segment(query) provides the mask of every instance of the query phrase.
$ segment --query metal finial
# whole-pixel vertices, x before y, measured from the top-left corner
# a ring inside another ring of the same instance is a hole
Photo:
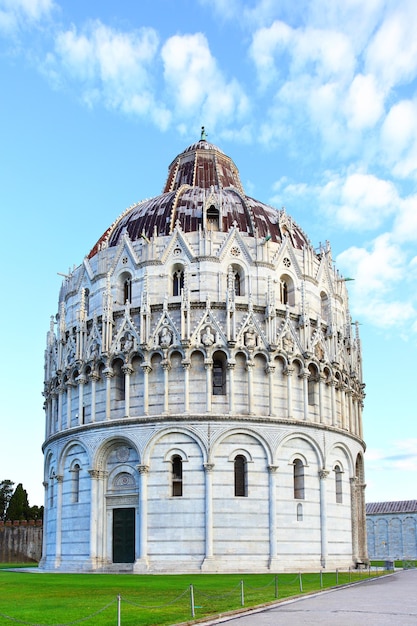
[[[200,140],[204,140],[205,141],[207,137],[206,130],[205,132],[205,128],[203,125],[201,128],[201,136]]]

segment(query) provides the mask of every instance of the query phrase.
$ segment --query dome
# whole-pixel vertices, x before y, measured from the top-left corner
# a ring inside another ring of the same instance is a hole
[[[212,208],[212,217],[218,224],[218,229],[225,233],[236,224],[239,231],[253,237],[267,238],[280,243],[286,235],[291,238],[293,247],[301,249],[308,243],[307,238],[298,225],[285,213],[245,195],[238,170],[232,159],[215,145],[206,141],[204,130],[201,139],[188,147],[173,160],[168,169],[168,177],[161,195],[142,201],[126,210],[99,239],[87,257],[92,258],[101,248],[117,246],[123,233],[127,232],[132,242],[144,237],[149,239],[154,235],[169,235],[178,224],[185,233],[195,232],[204,227],[204,211],[208,203]]]

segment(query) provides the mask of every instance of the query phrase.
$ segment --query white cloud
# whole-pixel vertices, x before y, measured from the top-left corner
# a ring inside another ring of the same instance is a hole
[[[211,54],[206,37],[200,33],[192,35],[174,36],[167,40],[162,49],[162,57],[164,64],[164,76],[170,95],[170,100],[180,117],[194,117],[213,129],[221,119],[225,126],[226,122],[239,120],[248,111],[249,101],[239,84],[234,79],[228,82],[218,68],[215,58]]]
[[[389,451],[381,449],[368,449],[366,454],[367,462],[378,463],[381,469],[391,468],[393,470],[402,470],[417,471],[417,455],[416,453],[417,439],[411,439],[392,441],[390,446]]]
[[[406,105],[398,105],[399,94],[395,90],[411,83],[417,76],[417,40],[414,27],[417,17],[417,3],[405,0],[398,6],[394,3],[384,3],[379,0],[363,4],[356,0],[341,4],[322,0],[307,7],[305,21],[295,27],[288,22],[277,20],[267,26],[254,31],[248,53],[254,64],[262,92],[272,92],[260,135],[263,142],[281,142],[281,126],[292,126],[292,142],[313,142],[320,136],[321,143],[316,150],[325,158],[331,153],[339,158],[353,157],[362,151],[370,162],[390,164],[395,176],[417,176],[417,139],[415,110],[406,111]],[[365,23],[358,34],[358,13],[363,11]],[[395,127],[409,127],[410,132],[396,135]],[[390,141],[401,158],[397,160],[390,151]],[[381,123],[383,124],[382,149],[379,148]],[[392,107],[385,121],[385,112],[388,105]],[[297,127],[304,130],[304,136],[297,133]]]
[[[255,65],[261,90],[272,89],[275,95],[270,99],[268,114],[261,135],[264,141],[282,140],[276,128],[276,120],[293,128],[294,138],[297,142],[297,129],[302,128],[314,136],[320,134],[325,147],[342,152],[351,152],[351,145],[356,139],[351,130],[359,131],[375,124],[383,112],[382,99],[372,78],[360,75],[355,79],[357,61],[352,43],[344,33],[336,30],[307,27],[292,28],[282,22],[277,21],[269,27],[258,30],[254,33],[249,53]]]
[[[316,0],[313,2],[308,2],[305,8],[306,20],[310,23],[325,29],[336,29],[348,36],[350,40],[354,45],[358,54],[361,51],[380,21],[380,17],[387,0],[368,0],[364,3],[363,0],[345,0],[342,2],[334,2],[334,0]]]
[[[381,145],[384,153],[384,157],[387,164],[392,167],[394,175],[403,178],[410,176],[417,177],[417,100],[403,100],[392,106],[384,122],[381,133]]]
[[[166,128],[170,119],[169,110],[164,106],[158,105],[154,97],[153,74],[159,42],[156,32],[150,28],[143,28],[137,31],[121,32],[106,26],[97,20],[88,24],[81,33],[75,27],[57,34],[54,57],[50,56],[47,63],[47,69],[51,75],[59,76],[63,73],[81,83],[83,101],[92,106],[99,101],[109,108],[140,115],[150,115],[159,127]]]
[[[386,91],[397,85],[412,80],[417,74],[417,39],[415,35],[415,26],[417,19],[417,4],[412,0],[404,0],[399,3],[395,3],[393,11],[388,11],[384,20],[375,35],[366,52],[366,65],[367,71],[375,75],[377,79]]]
[[[380,119],[384,111],[384,95],[378,88],[374,76],[358,74],[353,80],[348,90],[344,108],[347,119],[347,126],[354,129],[363,129],[369,127],[373,127]]]
[[[351,276],[356,279],[350,286],[352,312],[360,319],[382,328],[403,327],[412,332],[417,332],[417,295],[414,288],[417,264],[414,244],[417,239],[417,195],[401,197],[392,181],[384,180],[365,172],[351,169],[344,175],[337,172],[325,172],[322,183],[311,185],[283,177],[275,183],[273,204],[290,206],[290,213],[295,205],[301,215],[308,207],[309,215],[314,211],[316,224],[324,216],[328,219],[330,228],[338,231],[342,241],[343,231],[355,230],[362,234],[366,230],[376,232],[375,238],[361,245],[351,246],[338,255],[336,260],[337,266],[345,276]],[[382,224],[388,231],[378,234]]]
[[[283,55],[287,55],[290,81],[296,77],[308,76],[312,79],[318,80],[319,85],[330,80],[343,80],[352,75],[355,64],[354,54],[348,39],[344,34],[335,31],[310,28],[303,28],[293,29],[283,22],[275,21],[270,27],[260,29],[254,33],[249,53],[257,69],[262,85],[272,82],[269,74],[272,70],[273,75],[279,75],[280,61]]]
[[[352,307],[355,315],[362,319],[369,320],[373,325],[386,328],[411,322],[417,316],[412,300],[414,294],[404,290],[404,278],[407,267],[407,255],[400,245],[394,241],[390,233],[385,233],[376,237],[368,248],[352,246],[337,256],[337,266],[347,275],[352,276],[356,279],[350,288]]]
[[[321,214],[326,216],[335,224],[349,230],[356,231],[372,230],[376,232],[381,225],[391,217],[399,212],[404,203],[400,198],[394,184],[390,181],[381,179],[369,173],[351,170],[346,173],[340,172],[324,172],[322,184],[310,185],[300,182],[294,183],[284,178],[274,184],[275,198],[289,202],[290,207],[293,200],[303,200],[305,204],[318,203]]]
[[[320,191],[320,199],[323,207],[329,215],[335,216],[340,224],[351,229],[358,229],[375,230],[397,209],[399,202],[398,195],[394,185],[390,181],[382,180],[371,174],[357,172],[353,172],[344,177],[335,175]]]
[[[390,290],[393,283],[401,278],[403,266],[403,255],[398,245],[394,243],[389,233],[385,233],[376,237],[373,242],[370,251],[365,248],[360,248],[355,246],[351,247],[338,255],[337,260],[341,267],[349,267],[349,275],[355,276],[355,283],[354,287],[357,294],[362,295],[366,295],[372,292],[384,293]]]
[[[414,245],[417,240],[417,195],[413,195],[406,198],[402,201],[394,223],[393,234],[395,236],[396,240],[402,243],[406,242],[410,242]]]
[[[199,4],[206,7],[217,16],[219,20],[224,21],[228,20],[240,24],[246,29],[265,26],[278,19],[285,19],[291,22],[295,20],[303,19],[308,11],[308,0],[300,0],[296,3],[291,0],[281,0],[278,2],[275,0],[198,0]]]
[[[286,24],[280,21],[276,21],[269,27],[260,29],[254,33],[252,43],[249,50],[249,54],[255,64],[261,85],[265,86],[273,82],[279,74],[279,67],[275,60],[276,55],[282,50],[283,51],[289,46],[293,38],[293,30]]]
[[[201,5],[209,7],[210,10],[214,10],[217,15],[223,20],[235,18],[241,14],[241,9],[239,0],[198,0]]]
[[[24,28],[38,22],[49,15],[56,5],[53,0],[0,0],[0,31],[9,34],[14,34],[20,28]]]

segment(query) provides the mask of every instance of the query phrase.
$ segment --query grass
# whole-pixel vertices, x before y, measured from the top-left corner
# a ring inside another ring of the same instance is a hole
[[[193,621],[191,613],[191,585],[194,594],[195,620],[242,608],[242,586],[245,608],[275,601],[277,596],[281,599],[343,584],[383,573],[378,571],[302,574],[300,587],[300,576],[296,574],[223,575],[219,574],[168,575],[67,574],[18,572],[4,570],[16,565],[0,564],[0,625],[18,623],[48,626],[80,623],[93,626],[117,625],[118,597],[120,595],[121,626],[165,626]]]
[[[415,560],[410,560],[403,559],[399,560],[392,560],[393,564],[395,568],[405,568],[403,569],[412,568],[416,568],[417,566],[417,561]],[[374,560],[372,561],[371,562],[371,566],[374,567],[385,567],[386,564],[386,560]],[[390,560],[391,562],[391,559],[387,559]]]

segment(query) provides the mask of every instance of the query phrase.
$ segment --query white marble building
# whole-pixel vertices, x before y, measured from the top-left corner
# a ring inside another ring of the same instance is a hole
[[[367,559],[365,522],[362,411],[364,394],[358,326],[351,323],[345,279],[335,270],[329,243],[315,249],[301,229],[288,214],[246,196],[235,163],[217,147],[207,142],[203,131],[201,138],[172,161],[162,195],[132,206],[113,222],[83,261],[62,283],[57,314],[51,320],[45,357],[45,513],[42,569],[68,571],[196,572],[279,571],[348,567]]]

